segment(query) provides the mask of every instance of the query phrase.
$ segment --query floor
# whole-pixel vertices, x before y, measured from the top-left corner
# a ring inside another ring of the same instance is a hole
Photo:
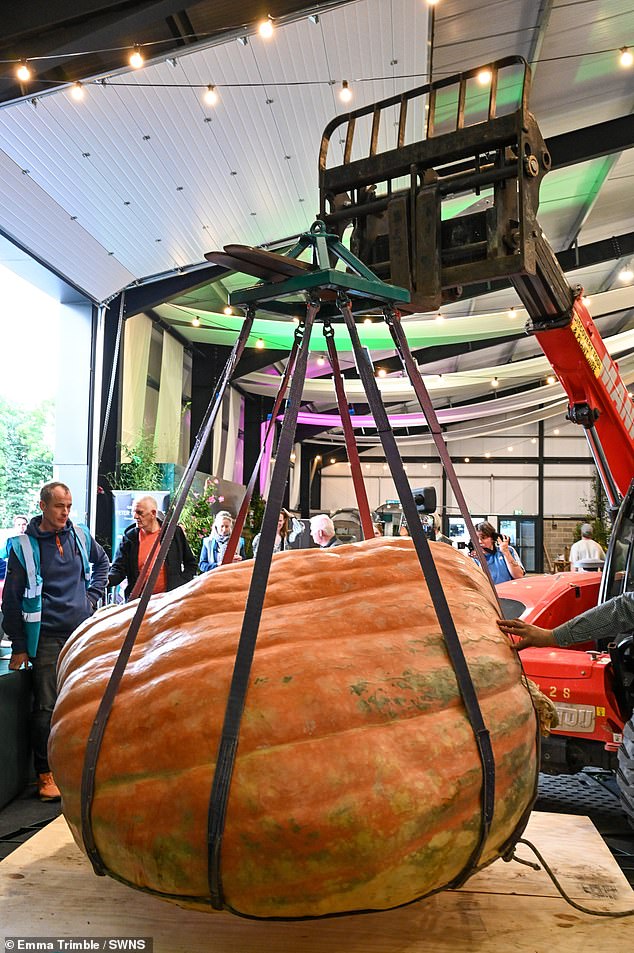
[[[589,816],[600,833],[634,890],[634,833],[620,807],[615,780],[611,774],[593,769],[587,769],[576,776],[557,776],[540,775],[539,794],[535,809],[555,813]],[[7,856],[30,837],[60,814],[60,804],[53,802],[43,803],[37,800],[34,783],[0,812],[0,860]]]

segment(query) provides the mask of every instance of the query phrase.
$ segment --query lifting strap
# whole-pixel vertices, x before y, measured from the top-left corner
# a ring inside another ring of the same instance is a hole
[[[221,870],[221,852],[229,793],[238,745],[241,723],[272,557],[278,519],[283,503],[283,498],[306,373],[310,338],[313,324],[320,304],[312,301],[307,305],[305,322],[295,330],[296,339],[301,342],[281,431],[253,572],[247,599],[217,755],[209,806],[208,823],[208,876],[212,907],[219,910],[225,909]]]
[[[431,552],[429,543],[424,533],[394,435],[374,375],[373,366],[367,350],[362,347],[349,301],[345,298],[339,305],[349,332],[360,378],[363,384],[370,409],[374,419],[400,500],[441,629],[467,714],[473,730],[482,766],[482,821],[477,844],[464,870],[449,886],[453,888],[464,882],[476,869],[492,823],[495,803],[495,760],[489,731],[485,723],[467,663]]]
[[[230,354],[220,379],[206,411],[186,468],[159,535],[160,547],[157,557],[149,573],[119,654],[104,692],[87,741],[82,772],[81,791],[81,830],[84,847],[97,875],[104,875],[106,870],[95,841],[91,815],[97,763],[102,742],[114,701],[148,604],[178,524],[178,520],[229,383],[244,349],[254,318],[253,310],[249,309],[238,337]]]

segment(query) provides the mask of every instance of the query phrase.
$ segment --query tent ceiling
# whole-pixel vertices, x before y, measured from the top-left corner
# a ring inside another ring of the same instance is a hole
[[[309,228],[317,211],[317,155],[322,128],[344,108],[336,94],[342,79],[350,80],[358,106],[435,79],[511,54],[523,55],[533,66],[532,108],[547,139],[607,122],[599,150],[588,136],[590,160],[575,164],[575,146],[543,183],[540,222],[556,252],[633,232],[631,186],[634,167],[633,73],[618,66],[618,49],[632,42],[631,0],[548,0],[528,4],[509,0],[441,0],[433,9],[420,0],[356,0],[307,4],[291,0],[232,3],[206,0],[186,6],[171,1],[58,0],[55,4],[16,4],[4,17],[0,56],[5,62],[0,87],[0,232],[99,302],[156,276],[178,280],[203,267],[205,252],[231,242],[258,245],[275,242]],[[448,307],[439,343],[455,348],[447,359],[455,372],[484,360],[484,352],[469,350],[469,342],[486,343],[486,370],[535,352],[534,345],[512,336],[509,324],[483,323],[478,316],[503,311],[517,301],[509,290]],[[231,336],[219,313],[228,290],[244,278],[231,276],[195,291],[168,290],[156,313],[192,342],[227,343]],[[618,287],[618,268],[627,260],[616,241],[608,259],[570,274],[592,294]],[[38,76],[28,88],[16,86],[9,61],[28,57]],[[627,331],[631,325],[632,300],[605,325],[604,333]],[[146,66],[135,72],[123,65],[133,43],[145,44]],[[276,31],[268,43],[256,34],[256,22],[264,11],[276,18]],[[209,83],[218,87],[218,105],[206,106],[201,96]],[[84,80],[84,100],[72,100],[68,83]],[[458,336],[466,352],[457,356],[454,321],[468,323]],[[193,314],[201,316],[202,328],[191,327]],[[378,356],[391,357],[377,339]]]

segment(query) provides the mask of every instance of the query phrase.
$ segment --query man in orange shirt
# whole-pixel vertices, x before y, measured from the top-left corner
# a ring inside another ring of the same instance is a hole
[[[160,531],[161,523],[157,516],[158,508],[156,500],[150,496],[146,496],[136,501],[133,513],[135,523],[125,530],[115,558],[110,568],[108,579],[108,587],[120,584],[126,578],[128,582],[126,596],[128,598]],[[191,580],[196,573],[197,563],[181,528],[177,525],[174,537],[154,588],[155,593],[170,591]]]

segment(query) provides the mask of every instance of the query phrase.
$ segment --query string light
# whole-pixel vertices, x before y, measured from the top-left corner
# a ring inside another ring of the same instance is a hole
[[[491,381],[491,387],[494,388],[498,388],[499,386],[499,381],[497,377],[494,377]]]
[[[330,463],[331,465],[336,463],[336,459],[334,458],[330,458]]]
[[[490,459],[491,455],[491,453],[487,451],[488,452],[485,452],[484,456],[486,459]]]
[[[16,75],[18,79],[23,82],[29,81],[32,77],[32,72],[28,65],[27,60],[22,60],[16,71]]]
[[[136,44],[129,58],[129,63],[132,68],[137,69],[142,68],[144,61],[140,45]]]
[[[516,311],[515,307],[511,307],[508,311],[507,314],[509,318],[514,318],[516,315]]]
[[[387,373],[386,369],[383,368],[379,368],[377,372],[378,376],[380,377],[384,377],[388,374]]]
[[[195,316],[192,320],[191,322],[192,326],[197,327],[199,327],[201,323],[199,317]]]
[[[265,344],[262,338],[258,338],[255,343],[255,348],[260,350],[265,348]]]
[[[619,58],[620,65],[625,68],[631,67],[634,62],[634,55],[629,47],[624,47],[619,50],[620,55]]]
[[[317,359],[316,364],[321,367],[325,365],[325,358],[321,354]]]
[[[469,457],[465,457],[464,460],[465,463],[469,463],[470,462],[470,458]]]
[[[634,273],[632,270],[631,266],[627,265],[618,273],[618,280],[624,283],[628,283],[632,281],[634,277]]]
[[[371,325],[373,322],[371,318],[370,317],[366,317],[363,322],[365,326],[366,325]]]
[[[209,105],[215,105],[218,101],[218,94],[215,86],[210,84],[207,87],[203,97],[205,103]]]
[[[78,81],[72,85],[70,93],[72,98],[77,101],[81,101],[84,97],[85,91],[82,83]]]
[[[223,312],[226,316],[230,316],[233,314],[233,310],[231,306],[227,304],[224,308]]]
[[[591,302],[591,298],[589,296],[585,295],[581,298],[583,305],[587,307],[589,306]]]
[[[270,39],[273,35],[273,23],[270,13],[265,20],[261,21],[258,27],[258,31],[261,37],[265,39]]]
[[[546,384],[551,385],[555,384],[557,380],[556,376],[552,375],[549,375],[546,379]]]
[[[555,428],[553,431],[554,435],[558,436],[560,432],[559,428]]]
[[[487,68],[480,71],[477,75],[477,80],[479,84],[484,86],[490,84],[492,79],[492,75],[491,71]]]
[[[445,316],[440,312],[439,311],[435,318],[436,323],[441,323],[445,321]]]
[[[507,451],[510,453],[512,453],[514,449],[515,448],[511,445],[507,447]]]
[[[347,103],[351,101],[353,96],[352,91],[347,80],[343,80],[342,83],[341,89],[339,93],[339,97],[342,102]]]
[[[296,453],[294,452],[293,451],[290,455],[290,461],[294,463],[296,460]]]

